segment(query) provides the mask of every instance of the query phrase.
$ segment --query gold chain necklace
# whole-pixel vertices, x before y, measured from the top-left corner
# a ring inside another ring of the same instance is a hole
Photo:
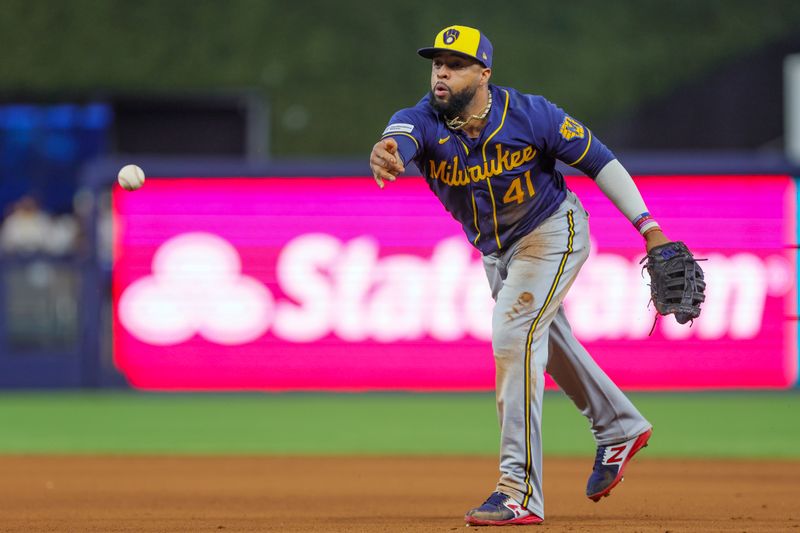
[[[462,128],[474,119],[477,120],[483,120],[488,114],[492,105],[492,96],[491,91],[489,91],[487,104],[483,111],[480,115],[473,115],[466,119],[462,119],[457,116],[451,119],[445,118],[446,125],[453,130],[457,130]]]

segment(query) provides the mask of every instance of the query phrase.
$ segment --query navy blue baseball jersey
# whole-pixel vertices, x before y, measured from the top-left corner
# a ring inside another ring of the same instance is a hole
[[[513,89],[490,85],[493,102],[486,125],[477,139],[470,139],[463,131],[448,129],[440,115],[428,104],[428,95],[413,107],[401,110],[392,117],[382,136],[395,138],[403,161],[406,165],[413,160],[422,172],[430,187],[445,207],[462,226],[471,243],[485,255],[504,249],[536,227],[555,211],[565,198],[566,188],[563,177],[555,167],[557,159],[577,168],[593,178],[615,157],[585,126],[541,96],[523,94]]]

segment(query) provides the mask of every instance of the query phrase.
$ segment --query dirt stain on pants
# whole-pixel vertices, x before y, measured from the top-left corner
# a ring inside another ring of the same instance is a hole
[[[509,322],[527,312],[532,310],[534,305],[534,298],[532,292],[524,291],[519,296],[511,308],[506,314],[506,316]]]

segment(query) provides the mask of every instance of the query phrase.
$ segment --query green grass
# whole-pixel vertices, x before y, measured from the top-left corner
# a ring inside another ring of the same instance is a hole
[[[40,393],[0,393],[0,453],[167,453],[218,454],[497,454],[498,433],[493,394],[217,394],[147,394],[131,392],[86,392]],[[800,390],[781,393],[632,394],[631,398],[655,426],[655,434],[647,453],[652,457],[769,457],[800,458]],[[594,446],[587,423],[561,393],[547,393],[545,399],[544,452],[551,455],[593,455]]]

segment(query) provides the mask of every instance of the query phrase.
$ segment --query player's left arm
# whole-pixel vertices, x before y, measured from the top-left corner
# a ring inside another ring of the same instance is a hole
[[[548,102],[541,116],[545,116],[544,124],[550,124],[550,129],[540,141],[550,154],[581,170],[594,179],[601,190],[628,219],[644,237],[647,254],[647,269],[651,279],[651,299],[660,315],[674,314],[678,323],[683,324],[700,316],[700,305],[705,299],[705,284],[704,273],[685,244],[681,242],[672,242],[666,237],[650,214],[638,189],[631,176],[606,146],[593,136],[590,130],[556,106]]]
[[[634,181],[628,172],[605,145],[596,137],[590,129],[555,105],[543,99],[531,101],[533,111],[543,119],[538,123],[544,126],[545,130],[538,133],[543,137],[541,141],[548,153],[583,172],[594,179],[600,189],[644,237],[648,251],[653,247],[670,242],[650,213]]]
[[[648,252],[654,247],[670,242],[650,213],[639,190],[630,174],[617,159],[613,159],[605,165],[595,177],[595,181],[600,189],[644,237],[646,248]]]

